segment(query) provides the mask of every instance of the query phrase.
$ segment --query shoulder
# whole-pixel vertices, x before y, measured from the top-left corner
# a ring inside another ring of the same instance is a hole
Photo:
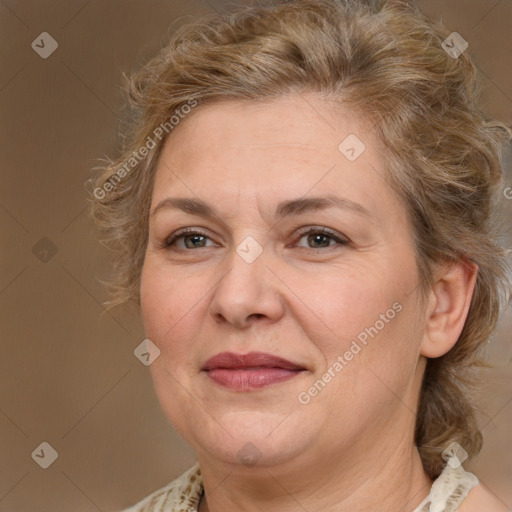
[[[457,457],[453,455],[447,462],[439,477],[433,482],[429,496],[420,505],[414,512],[440,511],[451,512],[511,512],[504,503],[472,473],[465,470]]]
[[[189,512],[196,509],[203,487],[199,464],[196,464],[172,482],[151,494],[135,505],[122,512]]]
[[[480,483],[471,490],[464,501],[457,510],[457,512],[479,512],[483,511],[490,512],[510,512],[506,505],[501,501],[489,490],[482,484]]]

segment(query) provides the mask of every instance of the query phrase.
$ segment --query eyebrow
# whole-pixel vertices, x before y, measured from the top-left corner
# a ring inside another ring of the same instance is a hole
[[[277,206],[273,215],[274,218],[281,219],[288,216],[299,215],[314,211],[331,208],[335,208],[349,210],[366,217],[371,217],[370,212],[361,205],[350,200],[333,195],[293,199],[280,202]],[[152,211],[151,216],[153,216],[159,211],[163,209],[175,209],[180,210],[188,214],[206,217],[218,217],[216,210],[212,206],[200,199],[180,197],[170,197],[160,201]]]

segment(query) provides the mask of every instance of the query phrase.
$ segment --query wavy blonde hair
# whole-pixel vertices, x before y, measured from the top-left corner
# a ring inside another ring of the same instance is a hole
[[[494,329],[510,293],[505,252],[497,241],[495,205],[501,178],[500,147],[512,134],[504,124],[484,118],[477,106],[475,68],[465,53],[454,59],[443,50],[442,43],[449,33],[441,24],[432,22],[406,1],[368,2],[349,0],[301,0],[268,7],[248,7],[222,15],[214,14],[177,29],[164,49],[128,80],[128,95],[135,114],[123,153],[100,170],[92,197],[92,214],[103,242],[117,251],[110,307],[132,301],[140,306],[139,285],[148,236],[148,219],[156,164],[166,137],[172,136],[172,118],[182,118],[187,105],[199,105],[218,100],[256,100],[276,98],[291,92],[316,91],[345,105],[374,125],[388,168],[388,180],[402,197],[413,222],[418,266],[423,290],[429,290],[433,265],[444,260],[472,261],[479,266],[476,286],[466,324],[456,345],[443,357],[428,360],[417,412],[416,440],[424,467],[432,479],[438,476],[444,465],[441,453],[454,440],[472,456],[481,450],[482,436],[477,425],[475,409],[466,392],[476,383],[474,371],[482,362],[480,350]]]

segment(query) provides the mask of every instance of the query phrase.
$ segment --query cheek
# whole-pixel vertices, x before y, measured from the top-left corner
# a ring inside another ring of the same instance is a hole
[[[149,338],[154,337],[153,341],[162,344],[165,340],[182,321],[186,321],[187,316],[193,313],[194,307],[198,307],[201,294],[200,290],[196,292],[191,279],[187,281],[186,286],[182,286],[182,281],[174,275],[170,275],[169,270],[148,258],[142,270],[140,291],[141,299],[141,311],[146,334]]]
[[[176,270],[171,271],[165,264],[161,264],[149,258],[143,269],[141,280],[141,311],[145,334],[160,350],[160,355],[151,366],[151,370],[155,379],[167,379],[166,369],[173,375],[190,376],[194,374],[194,351],[196,347],[192,340],[200,338],[200,330],[204,322],[205,309],[209,287],[204,285],[204,279],[199,276],[180,276]]]
[[[187,390],[188,386],[188,374],[191,366],[190,357],[190,347],[183,335],[183,330],[194,311],[190,303],[197,303],[190,288],[185,287],[185,292],[180,288],[179,281],[175,277],[171,278],[163,267],[148,257],[142,270],[140,291],[141,301],[141,311],[145,334],[160,350],[160,356],[149,366],[155,390],[163,410],[169,421],[181,432],[181,425],[184,411],[190,402],[190,395]]]
[[[327,367],[323,368],[322,375],[315,375],[308,385],[321,390],[314,399],[319,409],[329,410],[330,423],[333,425],[346,424],[348,429],[353,428],[355,433],[363,425],[371,425],[390,417],[399,409],[406,407],[413,411],[415,406],[414,397],[410,393],[417,367],[419,346],[417,331],[415,332],[413,304],[405,301],[388,301],[386,297],[382,297],[382,307],[377,307],[369,301],[367,303],[353,304],[355,319],[340,315],[338,322],[340,335],[335,343],[323,347],[327,362]],[[347,420],[347,411],[351,411],[351,419]],[[384,321],[379,315],[384,314]],[[315,394],[315,389],[309,388]],[[355,312],[357,305],[359,312]]]
[[[157,342],[160,337],[160,331],[164,328],[164,324],[163,320],[170,314],[172,299],[166,292],[165,283],[159,277],[159,272],[147,258],[142,271],[140,290],[141,312],[146,336],[154,342]]]
[[[372,397],[386,399],[388,391],[380,379],[393,389],[403,389],[415,372],[421,335],[415,294],[410,293],[415,274],[413,270],[409,273],[403,270],[404,279],[399,279],[400,273],[391,266],[385,273],[383,268],[367,268],[365,272],[351,274],[339,279],[332,279],[329,287],[321,294],[316,294],[316,300],[308,304],[320,317],[322,325],[328,326],[325,337],[318,337],[318,346],[325,358],[324,366],[320,369],[327,380],[332,379],[335,383],[330,390],[337,396],[344,396],[351,402],[356,396],[365,403]]]
[[[309,300],[308,305],[327,329],[328,336],[322,340],[322,349],[329,360],[343,354],[350,346],[352,341],[357,341],[364,348],[364,342],[369,340],[388,329],[397,313],[392,307],[397,300],[398,293],[390,288],[381,285],[374,279],[366,275],[331,280],[329,287],[318,291],[316,300]],[[384,315],[384,321],[380,315]]]

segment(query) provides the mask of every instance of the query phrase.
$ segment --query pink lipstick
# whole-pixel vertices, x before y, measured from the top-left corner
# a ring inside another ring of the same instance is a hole
[[[216,355],[208,360],[202,368],[213,381],[226,388],[238,391],[247,391],[286,381],[295,377],[307,369],[285,359],[264,353],[256,352],[251,352],[247,354],[237,354],[229,352],[224,352]]]

